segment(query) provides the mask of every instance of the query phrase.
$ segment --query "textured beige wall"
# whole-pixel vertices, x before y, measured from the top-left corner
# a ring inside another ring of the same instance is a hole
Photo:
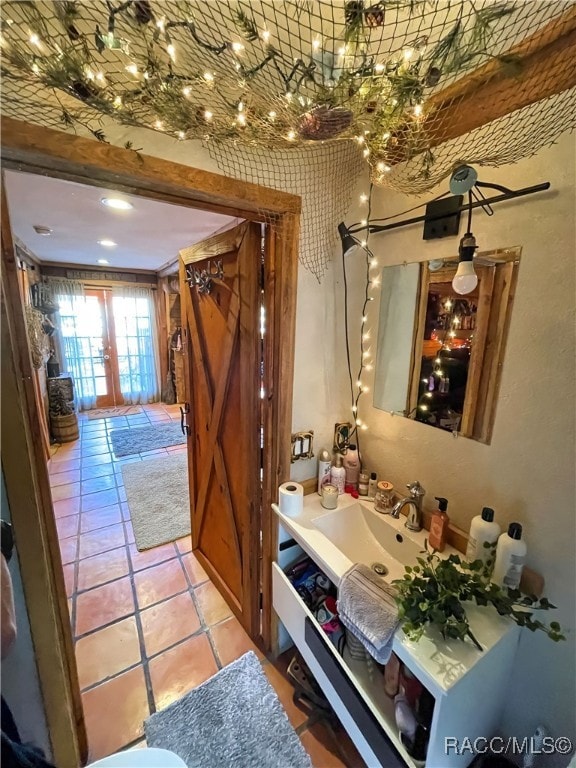
[[[541,151],[537,156],[500,169],[479,169],[479,178],[517,189],[550,180],[551,191],[497,205],[492,219],[476,210],[472,227],[481,251],[521,245],[522,255],[491,445],[484,445],[371,407],[372,394],[365,394],[359,415],[369,426],[362,439],[363,461],[402,491],[407,482],[418,478],[427,490],[426,506],[433,508],[435,495],[448,497],[451,520],[467,531],[472,517],[486,504],[495,508],[497,520],[504,529],[511,520],[523,523],[530,565],[545,575],[547,596],[562,609],[549,616],[572,628],[569,642],[557,646],[544,637],[523,636],[505,721],[510,730],[530,732],[540,719],[559,735],[574,735],[575,689],[574,613],[575,609],[575,399],[575,148],[574,137],[565,134],[555,147]],[[438,258],[457,252],[458,238],[424,243],[421,224],[374,236],[371,243],[381,265]],[[378,189],[373,204],[374,216],[386,216],[412,207],[416,200]],[[374,339],[377,333],[378,300],[371,303],[369,318]],[[361,269],[354,268],[353,291],[356,297],[363,290]],[[446,190],[446,185],[426,195],[425,201]]]
[[[365,464],[400,486],[417,477],[428,490],[428,503],[435,494],[450,498],[450,515],[464,529],[484,505],[492,505],[502,526],[515,519],[523,523],[529,552],[528,563],[546,576],[547,594],[560,608],[553,616],[572,629],[568,644],[554,645],[547,638],[524,633],[511,681],[510,694],[502,724],[505,733],[528,734],[542,721],[557,735],[568,735],[576,743],[574,716],[576,705],[574,626],[576,571],[574,418],[575,404],[574,305],[575,224],[574,137],[565,135],[555,146],[517,164],[500,169],[480,169],[480,178],[518,188],[550,180],[552,191],[496,206],[492,219],[476,210],[472,226],[481,250],[521,245],[523,252],[492,442],[490,447],[370,408],[371,394],[364,397],[360,415],[371,427],[361,438]],[[317,449],[331,444],[334,421],[350,418],[343,325],[341,250],[335,249],[334,260],[321,284],[303,268],[299,268],[293,418],[294,430],[315,428]],[[457,253],[457,238],[424,244],[420,225],[373,237],[372,244],[382,265],[435,258]],[[129,137],[143,152],[218,172],[217,167],[198,143],[181,143],[149,131],[113,127],[106,130],[109,138],[120,145]],[[364,264],[355,257],[349,260],[351,345],[357,348],[358,334],[353,320],[360,317]],[[373,216],[387,216],[414,206],[419,201],[379,189],[374,195]],[[366,209],[358,205],[358,195],[366,189],[366,180],[359,182],[346,222],[351,223],[364,217]],[[293,479],[304,479],[317,473],[315,459],[293,464]],[[377,332],[378,301],[373,301],[369,311],[373,339]],[[568,757],[546,758],[546,766],[567,766]],[[435,195],[431,192],[422,198],[425,202]]]

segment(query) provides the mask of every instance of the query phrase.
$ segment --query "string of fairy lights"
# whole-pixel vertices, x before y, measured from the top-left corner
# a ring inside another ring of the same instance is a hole
[[[363,302],[361,313],[358,369],[355,381],[353,376],[349,352],[348,353],[348,370],[350,383],[352,420],[353,426],[350,434],[350,438],[354,437],[359,451],[360,430],[366,431],[369,425],[359,417],[359,406],[362,396],[370,391],[369,387],[363,378],[364,372],[372,372],[374,365],[372,355],[372,338],[369,326],[369,311],[371,304],[375,299],[380,287],[379,264],[369,245],[371,235],[370,226],[372,207],[373,184],[370,183],[368,191],[360,193],[359,204],[367,207],[366,217],[360,221],[361,229],[357,231],[365,234],[363,239],[356,241],[363,252],[365,261],[365,278]],[[346,321],[346,339],[348,347],[348,327]],[[343,263],[344,275],[346,281],[346,267]],[[345,299],[345,312],[347,315],[347,303]],[[347,289],[345,284],[345,294]]]
[[[487,47],[498,24],[516,9],[502,5],[477,10],[460,3],[451,17],[427,31],[414,9],[414,0],[396,0],[394,7],[397,18],[413,19],[418,32],[411,39],[405,30],[397,49],[388,34],[391,10],[386,3],[354,0],[303,12],[298,3],[262,4],[258,16],[248,3],[222,4],[219,15],[210,4],[183,4],[187,9],[139,0],[125,0],[115,6],[112,1],[95,7],[72,1],[38,7],[31,3],[6,2],[1,39],[5,76],[51,88],[62,107],[62,121],[72,126],[77,120],[104,141],[103,131],[89,128],[92,109],[126,124],[144,126],[180,139],[232,139],[279,146],[338,138],[357,140],[372,171],[372,182],[381,183],[396,160],[399,130],[409,152],[421,153],[427,144],[421,134],[427,111],[426,103],[435,88],[490,55]],[[65,95],[81,103],[79,112],[58,98]],[[288,41],[283,33],[291,6],[294,11]],[[430,23],[438,22],[430,10]],[[331,11],[325,19],[318,13]]]

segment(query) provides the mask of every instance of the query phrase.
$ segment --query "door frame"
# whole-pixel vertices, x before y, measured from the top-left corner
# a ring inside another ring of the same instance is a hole
[[[265,276],[268,301],[266,346],[270,386],[263,413],[268,435],[277,436],[266,448],[262,504],[262,645],[268,650],[273,640],[272,621],[271,566],[277,547],[277,527],[273,523],[271,507],[278,485],[289,478],[299,227],[301,203],[300,197],[231,178],[2,116],[0,123],[2,167],[113,189],[151,199],[267,223],[266,241],[272,267]],[[3,187],[2,190],[2,305],[6,321],[2,325],[2,398],[10,397],[10,408],[3,408],[2,433],[10,439],[10,451],[2,454],[2,463],[18,549],[24,589],[55,763],[59,765],[77,765],[86,759],[86,738],[76,666],[72,645],[63,572],[51,499],[47,466],[38,448],[38,419],[31,376],[32,370],[19,291],[17,270]]]

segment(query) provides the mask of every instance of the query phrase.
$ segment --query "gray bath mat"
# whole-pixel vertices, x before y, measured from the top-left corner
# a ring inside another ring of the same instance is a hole
[[[267,679],[255,654],[251,651],[221,670],[211,678],[162,711],[150,716],[144,723],[147,746],[169,749],[182,758],[189,768],[312,768],[312,763],[290,723],[275,692]]]
[[[115,456],[120,457],[185,443],[186,438],[182,433],[180,424],[176,422],[117,430],[110,431],[110,436]]]
[[[154,457],[122,466],[122,473],[137,549],[140,551],[161,545],[190,534],[191,530],[191,516],[189,498],[187,456],[184,452],[166,457]]]

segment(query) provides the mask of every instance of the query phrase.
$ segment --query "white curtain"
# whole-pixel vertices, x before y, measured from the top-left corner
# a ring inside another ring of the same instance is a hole
[[[127,286],[113,287],[112,302],[120,379],[120,389],[126,404],[139,404],[155,402],[160,399],[159,362],[159,352],[154,297],[151,289]]]
[[[59,310],[56,314],[57,333],[54,338],[56,350],[60,363],[61,372],[70,374],[73,378],[76,404],[79,410],[91,409],[96,406],[98,372],[95,368],[98,358],[97,352],[94,348],[94,334],[98,332],[94,327],[92,314],[88,309],[82,283],[69,280],[49,280],[48,283],[59,306]]]

